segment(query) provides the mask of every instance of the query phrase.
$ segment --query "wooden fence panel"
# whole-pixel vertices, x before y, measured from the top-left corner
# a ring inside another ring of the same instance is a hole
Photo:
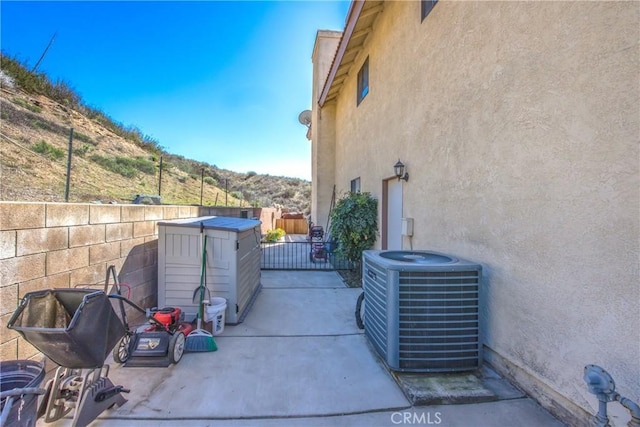
[[[308,234],[308,225],[307,220],[303,219],[276,219],[276,228],[281,228],[288,234]]]

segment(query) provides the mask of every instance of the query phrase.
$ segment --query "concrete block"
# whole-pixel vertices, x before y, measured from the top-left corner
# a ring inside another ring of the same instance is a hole
[[[0,287],[0,315],[2,315],[14,312],[19,302],[18,293],[18,286],[19,285],[15,284]]]
[[[130,255],[126,258],[125,265],[125,270],[123,270],[123,273],[127,274],[132,271],[136,271],[144,268],[152,266],[157,269],[157,254],[153,251],[143,251],[141,252],[137,252]]]
[[[111,263],[107,263],[101,262],[102,263],[93,264],[70,272],[70,287],[75,287],[79,285],[88,285],[83,287],[88,287],[98,289],[103,289],[106,273],[107,265],[111,265]]]
[[[138,264],[135,264],[140,268],[146,268],[157,265],[157,255],[155,251],[151,250],[146,250],[138,260]]]
[[[17,231],[17,256],[21,256],[26,255],[63,249],[68,248],[68,238],[69,232],[67,227],[57,227],[53,228],[47,228],[20,230]]]
[[[133,223],[121,223],[117,224],[106,224],[106,242],[119,241],[129,239],[131,239],[133,235]]]
[[[0,328],[0,343],[4,343],[8,341],[17,339],[20,335],[12,329],[5,327],[13,315],[13,312],[4,314],[0,317],[0,322],[2,322],[2,328]],[[1,359],[4,360],[6,359]]]
[[[148,251],[156,251],[157,253],[158,247],[158,237],[156,236],[148,236],[146,237],[145,238],[145,250]]]
[[[153,299],[157,298],[158,289],[157,286],[157,280],[154,279],[157,278],[157,274],[155,275],[150,275],[150,280],[144,283],[138,288],[140,297],[140,300],[143,300],[151,298]],[[145,272],[145,276],[147,275]]]
[[[17,356],[19,360],[25,359],[29,359],[39,355],[40,354],[39,350],[25,340],[20,337],[17,341]]]
[[[179,207],[175,206],[164,206],[163,209],[163,219],[166,220],[176,219],[179,218]]]
[[[140,284],[144,282],[144,280],[142,272],[139,268],[135,261],[128,258],[123,265],[123,267],[119,270],[120,274],[120,279],[123,283],[127,283],[132,289],[132,293],[134,290]]]
[[[53,275],[59,273],[73,270],[88,266],[89,264],[89,247],[80,247],[64,250],[54,251],[47,253],[46,262],[46,269],[47,275]]]
[[[145,206],[129,205],[121,206],[121,222],[130,222],[145,221]]]
[[[72,226],[84,225],[89,223],[89,204],[70,204],[64,203],[57,204],[51,203],[46,205],[46,226],[49,227]]]
[[[69,248],[94,244],[104,243],[106,240],[106,225],[102,224],[95,225],[89,225],[74,227],[70,227],[69,232]]]
[[[157,234],[156,229],[156,225],[155,221],[146,221],[142,222],[138,222],[134,223],[133,237],[153,236],[153,235]]]
[[[144,236],[139,238],[125,240],[121,242],[121,248],[120,257],[126,257],[130,255],[144,251],[145,240]]]
[[[18,339],[13,339],[7,342],[2,342],[0,345],[0,360],[14,360],[18,359],[18,354],[17,345]]]
[[[140,283],[134,288],[132,290],[132,300],[143,307],[152,307],[157,305],[157,281],[153,280],[155,281],[151,281]]]
[[[48,289],[61,288],[69,288],[69,273],[62,273],[54,275],[42,277],[37,279],[32,280],[19,283],[18,286],[19,298],[23,298],[26,293]]]
[[[0,343],[4,343],[19,337],[19,334],[15,331],[6,327],[8,323],[14,312],[5,314],[0,317],[0,321],[2,325],[0,328]],[[1,360],[6,360],[5,358]]]
[[[162,220],[163,218],[163,207],[161,206],[145,206],[145,221],[154,220]]]
[[[117,260],[113,260],[115,261],[109,264],[111,265],[115,265],[116,269],[116,273],[117,273],[120,280],[122,279],[122,272],[125,267],[125,263],[127,262],[127,258],[122,257]]]
[[[90,205],[89,214],[90,214],[89,221],[90,224],[115,223],[119,223],[121,220],[121,207],[118,205]]]
[[[5,259],[0,260],[0,285],[6,285],[21,282],[45,276],[45,261],[48,256],[44,253],[40,254],[37,254]]]
[[[89,247],[89,265],[91,265],[102,262],[107,262],[111,260],[118,259],[120,256],[120,242],[116,241],[97,245],[93,245]]]
[[[198,215],[194,215],[192,211],[192,207],[188,206],[179,206],[178,209],[179,213],[178,211],[179,218],[188,218],[195,217]]]
[[[39,203],[2,202],[0,202],[0,230],[9,230],[35,228],[41,228],[45,227],[45,204]]]
[[[10,258],[16,256],[16,236],[17,232],[13,230],[9,230],[5,231],[0,231],[0,259]]]

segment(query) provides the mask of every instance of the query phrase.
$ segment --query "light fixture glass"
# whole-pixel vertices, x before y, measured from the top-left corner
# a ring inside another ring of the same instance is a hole
[[[403,163],[398,158],[398,162],[394,165],[394,172],[396,177],[400,180],[408,181],[409,175],[409,174],[405,172],[405,167]]]

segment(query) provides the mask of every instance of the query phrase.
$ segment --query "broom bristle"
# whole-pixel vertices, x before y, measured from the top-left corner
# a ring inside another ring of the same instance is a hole
[[[208,331],[201,329],[194,329],[187,337],[185,343],[185,351],[190,352],[211,352],[217,350],[217,346],[215,341],[212,335]]]

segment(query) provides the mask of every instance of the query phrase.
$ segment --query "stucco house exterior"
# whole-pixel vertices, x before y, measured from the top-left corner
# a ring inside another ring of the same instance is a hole
[[[312,221],[326,224],[334,188],[338,195],[351,190],[370,192],[379,202],[379,233],[376,249],[425,249],[456,255],[483,264],[482,324],[485,361],[511,379],[558,417],[572,425],[585,425],[599,406],[583,380],[584,365],[597,363],[613,375],[619,393],[640,402],[640,156],[640,2],[527,2],[389,1],[353,0],[343,31],[318,31],[313,53],[313,85],[310,135],[312,146]],[[614,425],[626,425],[630,413],[612,402],[608,407]],[[413,237],[401,235],[401,218],[414,219]],[[405,165],[409,180],[396,179],[393,166],[399,160]]]

